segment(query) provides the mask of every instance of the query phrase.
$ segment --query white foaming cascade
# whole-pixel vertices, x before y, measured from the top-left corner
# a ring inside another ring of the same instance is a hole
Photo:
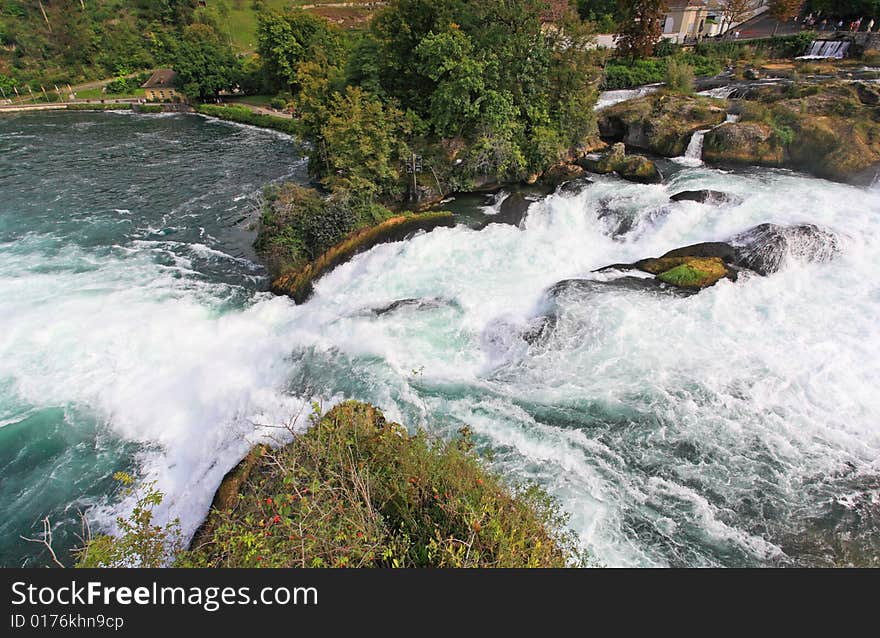
[[[812,42],[806,55],[798,57],[797,59],[843,59],[848,52],[851,44],[849,41],[816,40]]]
[[[623,102],[647,96],[659,90],[663,84],[654,84],[652,85],[647,85],[633,89],[612,90],[601,92],[594,108],[597,111],[610,107]]]
[[[469,424],[482,444],[495,450],[493,466],[515,480],[536,480],[560,500],[586,549],[598,563],[618,566],[764,564],[785,556],[780,534],[837,493],[832,478],[880,473],[880,302],[874,276],[880,269],[880,193],[768,170],[747,177],[703,169],[680,172],[669,185],[643,186],[604,176],[577,195],[553,195],[532,205],[522,229],[496,223],[479,232],[465,227],[445,228],[363,253],[317,282],[314,299],[298,308],[287,299],[257,294],[245,310],[223,311],[230,287],[188,276],[186,264],[157,266],[145,246],[102,257],[69,249],[48,258],[22,241],[22,251],[0,253],[0,378],[15,379],[15,392],[32,405],[79,405],[96,412],[118,437],[139,443],[142,470],[168,495],[159,519],[180,516],[187,534],[199,524],[224,473],[256,442],[286,431],[266,426],[303,425],[313,393],[327,405],[342,397],[371,401],[393,419],[438,433],[450,433]],[[607,264],[633,261],[697,242],[725,239],[763,222],[819,224],[841,237],[842,255],[823,265],[792,261],[771,277],[742,276],[686,298],[621,289],[546,297],[547,288],[568,278],[608,279],[592,271]],[[669,204],[670,194],[694,189],[719,189],[741,197],[739,205]],[[555,319],[545,339],[531,344],[519,336],[547,312]],[[408,307],[381,315],[363,311],[404,299],[442,300],[429,308]],[[781,531],[767,531],[762,509],[777,512]]]
[[[698,167],[703,165],[703,149],[706,135],[717,127],[712,128],[714,129],[709,129],[697,131],[693,134],[690,140],[684,156],[672,159],[677,163],[689,167]],[[739,121],[739,115],[728,114],[724,123],[734,123]]]

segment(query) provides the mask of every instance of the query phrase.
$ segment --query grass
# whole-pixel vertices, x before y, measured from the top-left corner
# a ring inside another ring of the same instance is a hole
[[[225,106],[204,104],[197,107],[199,113],[220,119],[276,130],[292,135],[297,134],[297,122],[293,119],[255,113],[243,106]]]
[[[140,88],[127,92],[119,94],[104,94],[101,87],[97,87],[95,88],[77,90],[76,95],[77,99],[98,99],[96,100],[105,99],[140,98],[145,96],[145,90]]]
[[[266,108],[271,108],[271,103],[275,96],[269,95],[256,95],[252,96],[247,96],[235,99],[232,103],[239,103]]]
[[[561,567],[584,562],[574,534],[566,528],[567,518],[548,495],[535,486],[511,487],[487,469],[476,454],[466,429],[457,440],[445,442],[422,433],[410,434],[404,427],[387,421],[375,407],[347,401],[323,416],[313,415],[313,427],[282,449],[259,448],[243,466],[246,476],[233,473],[228,479],[239,482],[218,509],[213,510],[192,548],[178,558],[178,565],[190,567]]]
[[[222,14],[216,3],[208,3],[209,6],[196,10],[213,16],[222,27],[236,49],[241,52],[254,52],[258,46],[256,36],[258,21],[258,12],[253,9],[251,0],[243,0],[241,3],[229,2],[229,12]],[[356,7],[322,8],[320,5],[333,4],[339,0],[263,0],[263,5],[270,10],[280,11],[288,7],[307,5],[319,5],[308,10],[341,24],[344,27],[357,27],[370,17],[371,11],[366,7]],[[370,4],[364,1],[364,5]]]

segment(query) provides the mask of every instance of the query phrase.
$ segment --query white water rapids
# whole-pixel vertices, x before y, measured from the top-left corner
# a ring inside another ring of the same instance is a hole
[[[157,263],[155,252],[171,248],[160,240],[98,254],[31,235],[0,252],[0,379],[14,379],[13,394],[32,406],[76,405],[99,415],[109,434],[97,444],[104,452],[116,439],[138,443],[139,466],[168,495],[161,517],[180,516],[185,530],[191,533],[201,520],[224,473],[234,465],[253,442],[279,432],[259,424],[306,423],[308,401],[351,398],[373,402],[393,419],[445,435],[469,423],[481,447],[494,451],[493,466],[515,480],[536,480],[559,499],[594,561],[608,566],[796,564],[823,551],[823,527],[879,493],[880,450],[880,193],[776,171],[731,172],[688,167],[664,185],[644,186],[602,176],[580,193],[555,194],[533,204],[522,228],[496,223],[479,232],[464,226],[438,230],[361,254],[319,281],[314,298],[303,306],[258,292],[241,308],[227,306],[234,288],[193,274],[193,259],[233,259],[197,245]],[[792,260],[771,277],[745,276],[685,298],[632,290],[570,291],[551,301],[545,291],[568,278],[604,279],[591,271],[606,264],[633,261],[699,241],[722,240],[762,222],[817,224],[838,234],[842,250],[835,262],[818,264]],[[671,193],[702,188],[725,191],[742,197],[742,204],[669,203]],[[554,317],[544,339],[528,341],[521,336],[545,314]],[[384,313],[370,312],[404,298],[424,300]],[[107,521],[126,505],[95,502]]]

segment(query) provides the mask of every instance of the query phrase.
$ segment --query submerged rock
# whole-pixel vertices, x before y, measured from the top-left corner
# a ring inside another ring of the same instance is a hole
[[[763,275],[767,275],[777,272],[789,257],[811,262],[828,262],[839,253],[839,245],[837,237],[832,233],[811,224],[805,224],[788,227],[767,223],[753,228],[733,238],[730,242],[736,246],[736,264]]]
[[[441,298],[431,297],[433,298],[409,298],[397,300],[391,303],[381,307],[371,308],[369,312],[376,316],[383,316],[401,310],[407,309],[422,310],[435,309],[447,304],[448,302]]]
[[[482,230],[491,224],[498,223],[511,225],[519,227],[522,223],[527,214],[530,207],[537,199],[521,192],[514,192],[506,197],[501,204],[497,214],[489,216],[487,220],[477,227],[477,230]]]
[[[681,202],[686,201],[718,205],[723,204],[738,204],[742,202],[742,199],[735,195],[719,191],[709,190],[705,190],[683,191],[675,194],[670,197],[671,201]]]
[[[557,192],[561,194],[572,195],[577,195],[584,191],[588,187],[594,183],[592,180],[586,177],[580,177],[580,178],[570,181],[565,182],[559,186]]]

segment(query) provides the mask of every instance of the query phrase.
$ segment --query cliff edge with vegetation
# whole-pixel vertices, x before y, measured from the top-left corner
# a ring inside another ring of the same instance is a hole
[[[566,519],[553,500],[536,487],[511,488],[487,469],[475,453],[467,430],[457,440],[442,442],[423,433],[411,434],[401,425],[387,421],[378,409],[361,403],[347,402],[314,419],[313,427],[282,449],[257,448],[225,479],[211,513],[189,549],[178,557],[178,565],[206,567],[562,567],[584,562],[574,535],[566,527]]]

